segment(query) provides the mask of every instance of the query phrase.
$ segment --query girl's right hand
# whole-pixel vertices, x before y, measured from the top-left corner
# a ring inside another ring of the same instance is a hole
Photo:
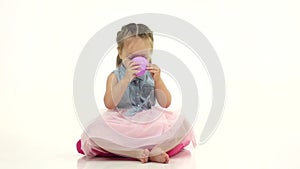
[[[125,78],[130,81],[136,77],[136,75],[139,71],[140,70],[136,70],[141,67],[139,64],[140,63],[137,63],[128,59],[129,60],[124,61],[124,64],[126,68],[126,70],[124,78]]]

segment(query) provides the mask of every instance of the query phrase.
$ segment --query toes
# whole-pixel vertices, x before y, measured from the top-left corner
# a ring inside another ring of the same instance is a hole
[[[156,156],[150,157],[150,160],[154,162],[164,163],[168,163],[169,161],[169,155],[165,153],[161,154]]]
[[[148,149],[145,149],[143,154],[145,158],[146,156],[148,158],[150,154],[150,153]]]
[[[167,154],[165,154],[165,162],[163,163],[168,163],[170,158],[169,159],[169,155]]]
[[[160,162],[164,163],[168,163],[169,162],[169,158],[168,154],[164,153],[165,154],[161,154],[161,159],[162,161]]]
[[[150,153],[148,149],[145,149],[141,155],[142,156],[138,159],[143,163],[144,163],[148,162],[148,158]]]
[[[144,163],[148,162],[148,158],[140,158],[139,160],[143,163]]]

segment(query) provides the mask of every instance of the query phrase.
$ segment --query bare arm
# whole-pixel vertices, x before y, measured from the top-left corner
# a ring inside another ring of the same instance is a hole
[[[127,65],[126,71],[124,76],[118,83],[118,81],[114,73],[110,74],[107,80],[105,96],[104,97],[104,102],[105,106],[109,109],[114,109],[118,104],[121,100],[128,86],[132,79],[136,77],[136,75],[135,74],[139,71],[135,69],[138,69],[139,67],[136,62],[129,61]]]
[[[151,74],[155,82],[155,92],[156,98],[160,106],[166,108],[170,106],[171,102],[171,95],[169,91],[165,85],[162,79],[161,78],[160,74],[161,70],[160,69],[157,65],[153,64],[149,64],[147,67],[147,69]]]
[[[126,89],[130,82],[128,79],[124,78],[118,82],[116,77],[114,73],[110,74],[107,80],[105,96],[104,97],[104,102],[105,106],[109,109],[113,109],[117,106],[121,99],[123,95],[126,90]]]
[[[156,98],[160,106],[166,108],[170,106],[171,102],[171,95],[169,91],[165,85],[162,79],[160,78],[155,81],[155,92]]]

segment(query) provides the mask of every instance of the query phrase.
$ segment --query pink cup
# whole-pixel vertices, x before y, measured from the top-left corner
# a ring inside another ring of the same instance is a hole
[[[146,67],[149,63],[147,59],[143,56],[137,56],[133,58],[132,61],[139,63],[139,65],[142,67],[138,68],[139,72],[135,74],[138,76],[142,76],[144,75],[146,71]]]

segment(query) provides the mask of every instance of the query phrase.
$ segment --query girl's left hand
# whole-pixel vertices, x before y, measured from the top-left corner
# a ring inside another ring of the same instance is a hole
[[[161,70],[160,69],[157,65],[153,64],[149,64],[146,68],[146,70],[148,70],[151,74],[155,82],[156,81],[160,79],[160,74]]]

